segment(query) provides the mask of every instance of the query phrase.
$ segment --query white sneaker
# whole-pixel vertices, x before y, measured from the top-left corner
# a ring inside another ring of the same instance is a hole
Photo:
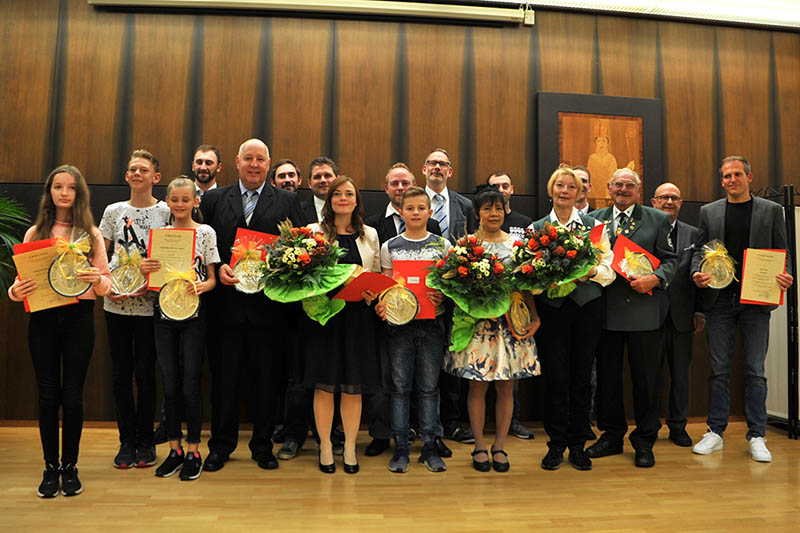
[[[696,454],[705,455],[710,454],[714,451],[723,450],[723,438],[714,432],[709,430],[703,437],[701,441],[696,444],[693,448],[693,452]]]
[[[772,462],[772,456],[765,443],[766,439],[763,437],[755,437],[750,439],[750,453],[753,460],[760,462]]]

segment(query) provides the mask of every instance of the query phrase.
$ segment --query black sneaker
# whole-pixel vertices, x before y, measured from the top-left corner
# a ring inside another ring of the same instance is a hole
[[[527,440],[534,439],[535,436],[533,432],[524,426],[522,424],[520,421],[512,419],[510,425],[509,432],[511,435],[520,439]]]
[[[563,461],[563,449],[555,447],[550,447],[547,453],[541,462],[541,467],[546,470],[555,470],[559,469],[561,464]]]
[[[202,460],[198,452],[188,452],[184,462],[179,476],[181,481],[193,480],[200,477],[202,470]]]
[[[136,461],[135,466],[139,468],[154,466],[156,462],[156,453],[155,446],[149,445],[141,445],[137,448],[136,455]]]
[[[114,467],[120,469],[127,469],[136,465],[136,448],[132,443],[126,442],[127,443],[122,443],[117,454],[114,459]]]
[[[592,469],[592,463],[591,459],[587,456],[583,448],[570,449],[568,460],[571,465],[572,464],[575,469],[582,471],[587,471]]]
[[[449,431],[445,431],[444,438],[446,438],[458,442],[466,444],[475,444],[475,437],[470,427],[462,428],[458,425],[454,425]]]
[[[73,496],[81,493],[83,489],[80,481],[78,477],[78,470],[74,464],[69,463],[62,465],[60,470],[61,480],[61,488],[63,496]]]
[[[57,466],[52,464],[46,464],[46,467],[44,471],[42,481],[37,490],[37,495],[41,498],[53,498],[58,494],[59,488],[59,470]]]
[[[166,425],[162,420],[156,428],[153,435],[153,444],[156,445],[162,444],[167,442],[168,440]]]
[[[172,476],[180,469],[184,462],[185,458],[184,451],[181,449],[177,450],[171,450],[170,453],[163,463],[156,469],[155,476],[164,478]]]

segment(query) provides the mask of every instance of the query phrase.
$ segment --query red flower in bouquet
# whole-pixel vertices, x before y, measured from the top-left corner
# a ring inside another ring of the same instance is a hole
[[[562,256],[566,254],[566,250],[563,246],[559,245],[553,250],[553,254],[557,256]]]
[[[499,274],[503,273],[505,269],[503,263],[499,262],[495,262],[492,268],[492,269],[495,274]]]
[[[525,264],[527,265],[523,265],[521,270],[523,274],[529,274],[533,271],[533,267],[529,264]]]
[[[532,250],[535,250],[539,248],[539,242],[532,238],[528,241],[528,248]]]
[[[465,277],[468,275],[469,271],[466,266],[459,266],[458,269],[457,269],[460,276]]]
[[[309,254],[307,253],[302,253],[297,256],[297,257],[299,261],[305,265],[306,265],[311,262],[311,258]]]
[[[539,238],[539,242],[544,246],[548,245],[550,242],[550,237],[547,235],[543,235]]]
[[[445,267],[446,263],[445,259],[440,259],[435,263],[436,268],[441,269],[442,269]]]
[[[566,252],[566,257],[570,259],[574,259],[577,255],[577,250],[570,250]]]
[[[484,250],[483,246],[475,246],[472,251],[473,255],[477,257],[483,255],[484,251]]]

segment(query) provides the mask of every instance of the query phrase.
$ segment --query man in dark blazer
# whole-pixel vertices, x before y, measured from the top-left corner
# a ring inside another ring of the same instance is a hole
[[[688,447],[692,445],[692,440],[686,430],[688,411],[689,379],[689,367],[691,362],[693,334],[699,333],[705,326],[705,316],[703,312],[703,291],[697,289],[690,277],[690,270],[698,229],[677,219],[682,205],[681,193],[678,187],[671,183],[664,183],[657,188],[651,201],[653,207],[669,214],[671,225],[670,239],[678,257],[678,266],[673,281],[661,296],[661,313],[664,330],[664,341],[662,345],[670,374],[669,410],[666,421],[669,428],[669,439],[679,446]]]
[[[711,281],[711,275],[700,271],[704,255],[702,246],[714,239],[722,242],[735,262],[736,276],[729,286],[721,289],[711,289],[707,305],[707,333],[709,345],[711,374],[709,381],[708,424],[709,430],[693,449],[694,453],[705,455],[723,449],[723,434],[727,426],[730,407],[730,381],[736,331],[742,334],[742,358],[744,365],[745,411],[748,429],[746,436],[752,459],[759,462],[770,462],[772,458],[764,439],[767,420],[766,402],[767,390],[765,363],[769,338],[770,312],[777,307],[740,303],[741,277],[744,250],[748,248],[788,250],[782,206],[768,200],[751,196],[750,189],[752,175],[749,162],[741,156],[729,156],[722,160],[720,170],[721,184],[727,196],[704,206],[700,210],[699,233],[691,267],[692,279],[699,288],[707,287]],[[791,266],[787,253],[786,273],[777,274],[775,282],[785,292],[792,284]]]
[[[239,178],[235,184],[208,191],[203,197],[200,208],[205,223],[215,228],[221,262],[217,272],[220,283],[211,295],[208,307],[216,333],[220,337],[219,350],[209,356],[212,378],[212,423],[208,454],[203,469],[214,472],[221,469],[238,444],[240,382],[243,374],[251,379],[250,410],[254,427],[249,446],[254,460],[264,469],[277,468],[278,464],[272,452],[272,443],[275,391],[272,381],[276,378],[274,359],[283,356],[283,348],[275,344],[275,340],[283,337],[284,330],[280,305],[259,294],[246,294],[235,289],[236,279],[230,265],[231,255],[237,228],[245,228],[271,234],[278,234],[278,224],[288,218],[295,225],[302,224],[302,214],[295,194],[273,187],[265,181],[270,162],[267,145],[257,139],[249,139],[240,146],[236,161]]]
[[[432,218],[439,223],[443,236],[453,244],[466,233],[474,233],[478,226],[478,221],[470,200],[448,188],[448,180],[454,174],[449,154],[445,149],[435,148],[427,157],[421,170],[426,179],[426,191],[430,198],[433,212]],[[467,382],[443,371],[440,375],[440,414],[444,429],[444,437],[463,443],[474,443],[474,436],[470,428],[461,426],[467,419],[466,394]]]
[[[670,220],[665,213],[638,203],[641,192],[641,179],[635,171],[626,168],[615,171],[608,183],[608,190],[614,205],[593,212],[592,216],[605,224],[613,248],[618,235],[624,235],[659,259],[660,263],[652,274],[629,280],[620,275],[602,292],[605,299],[605,316],[599,317],[603,322],[597,360],[597,409],[598,427],[605,433],[585,451],[592,459],[622,453],[624,437],[628,428],[624,411],[622,380],[623,354],[626,345],[633,388],[636,429],[628,436],[635,450],[635,465],[639,467],[652,467],[656,463],[652,450],[661,425],[658,414],[658,378],[663,359],[661,347],[663,337],[660,316],[660,297],[656,291],[667,289],[674,276],[678,261],[669,240]]]
[[[309,170],[309,186],[313,195],[310,200],[305,200],[300,203],[304,218],[303,225],[321,222],[321,213],[328,191],[330,184],[338,177],[339,173],[336,163],[332,159],[322,156],[315,159],[310,163]]]
[[[577,165],[572,168],[574,172],[582,182],[583,188],[578,191],[578,195],[575,207],[584,215],[594,211],[592,207],[588,202],[588,194],[592,191],[591,176],[589,170],[583,166]]]

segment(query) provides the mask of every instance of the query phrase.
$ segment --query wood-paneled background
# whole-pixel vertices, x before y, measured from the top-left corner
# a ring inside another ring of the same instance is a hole
[[[381,190],[386,169],[395,161],[406,161],[417,171],[431,147],[447,147],[454,161],[453,189],[467,191],[493,171],[502,168],[514,177],[517,195],[536,194],[535,97],[537,90],[657,98],[663,101],[664,176],[679,185],[687,202],[706,202],[721,196],[716,171],[720,157],[734,152],[752,160],[755,187],[794,182],[800,158],[800,39],[798,33],[538,10],[535,27],[499,27],[458,24],[287,17],[268,14],[215,11],[137,11],[94,9],[84,0],[0,0],[0,182],[37,183],[56,165],[67,162],[79,166],[92,184],[122,184],[127,155],[132,148],[146,147],[158,155],[165,179],[188,172],[195,145],[212,142],[222,150],[224,167],[220,182],[227,185],[235,179],[233,158],[240,142],[254,135],[267,141],[274,158],[293,158],[304,168],[316,155],[329,154],[364,189]],[[0,356],[0,418],[35,418],[35,388],[23,336],[26,320],[18,305],[0,304],[3,339]],[[87,418],[113,418],[103,318],[99,317],[97,345],[87,388]],[[705,340],[698,339],[691,406],[693,416],[705,414]],[[742,412],[740,395],[735,394],[733,409]]]

